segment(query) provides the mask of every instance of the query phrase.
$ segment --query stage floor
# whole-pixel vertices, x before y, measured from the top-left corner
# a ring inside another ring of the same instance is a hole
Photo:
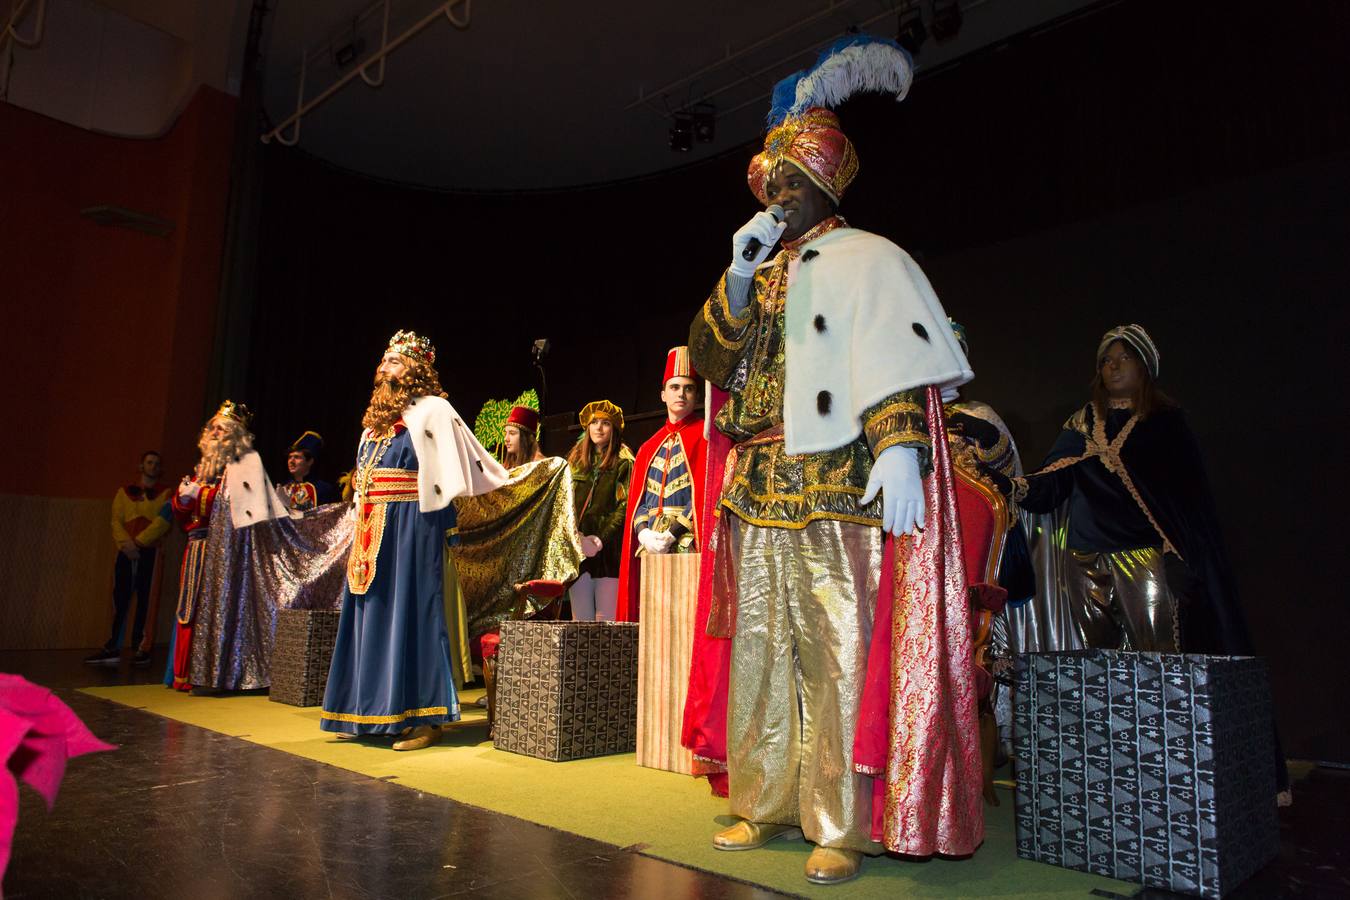
[[[801,841],[774,844],[757,852],[729,854],[712,850],[708,836],[728,820],[724,803],[688,777],[637,767],[632,754],[553,764],[492,749],[476,708],[437,748],[400,755],[377,743],[338,741],[318,730],[318,711],[272,703],[263,695],[188,697],[154,684],[112,685],[116,671],[76,672],[44,683],[103,682],[102,686],[59,692],[102,737],[122,744],[122,751],[75,760],[53,814],[26,790],[6,891],[7,896],[230,896],[287,894],[349,896],[532,896],[763,897],[775,892],[828,897],[1097,897],[1168,896],[1133,885],[1019,860],[1013,849],[1011,792],[1002,792],[1003,806],[988,810],[987,841],[972,860],[916,863],[887,858],[865,861],[862,879],[834,888],[812,888],[800,875],[809,847]],[[1304,787],[1293,810],[1282,811],[1287,851],[1234,897],[1312,896],[1342,896],[1344,851],[1289,845],[1289,815],[1318,804]],[[1343,802],[1334,818],[1323,835],[1345,834]],[[1350,793],[1346,779],[1318,771],[1343,797]],[[1319,875],[1277,876],[1288,862]],[[146,681],[151,673],[123,670],[122,675]],[[0,654],[0,668],[13,669],[10,654]],[[1315,867],[1309,854],[1326,855]]]

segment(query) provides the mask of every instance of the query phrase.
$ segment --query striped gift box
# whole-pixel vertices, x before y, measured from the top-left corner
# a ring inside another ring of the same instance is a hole
[[[636,760],[641,766],[692,775],[692,754],[679,743],[687,691],[695,623],[695,613],[699,575],[699,555],[695,553],[644,555],[641,568],[637,717],[638,725]]]

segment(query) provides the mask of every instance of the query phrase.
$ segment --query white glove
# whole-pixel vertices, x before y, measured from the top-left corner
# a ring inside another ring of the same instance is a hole
[[[786,226],[786,222],[778,222],[766,211],[761,211],[753,217],[732,236],[732,260],[729,270],[732,274],[742,277],[752,277],[757,266],[767,258]],[[752,260],[743,259],[742,253],[752,238],[760,241],[761,247]]]
[[[580,543],[582,551],[585,557],[591,558],[598,554],[603,547],[603,543],[598,536],[590,535],[585,535],[580,538]]]
[[[883,504],[883,530],[899,536],[924,528],[925,502],[922,481],[920,476],[918,451],[912,447],[893,446],[886,449],[877,457],[868,480],[865,492],[859,503],[865,506],[881,492]]]
[[[181,501],[188,502],[197,496],[200,490],[201,484],[194,479],[184,478],[179,487],[178,491],[178,495]]]
[[[640,545],[649,553],[664,553],[668,551],[675,539],[668,531],[655,531],[649,528],[642,528],[637,535]]]
[[[941,389],[941,399],[944,404],[948,404],[959,398],[961,390],[957,387],[945,387]]]

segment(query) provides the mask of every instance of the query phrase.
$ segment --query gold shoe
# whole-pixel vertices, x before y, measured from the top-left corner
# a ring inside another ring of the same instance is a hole
[[[442,735],[442,728],[438,725],[422,725],[414,728],[399,740],[395,741],[393,745],[393,751],[406,751],[422,749],[438,743]]]
[[[777,838],[797,839],[802,836],[801,830],[795,826],[767,823],[760,823],[744,820],[714,835],[713,842],[715,849],[733,851],[756,849]]]
[[[827,885],[842,883],[855,878],[860,872],[862,853],[856,850],[826,847],[816,847],[808,858],[805,869],[805,874],[808,881],[818,884]]]

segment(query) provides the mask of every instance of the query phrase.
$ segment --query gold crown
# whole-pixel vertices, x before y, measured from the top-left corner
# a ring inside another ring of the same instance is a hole
[[[429,338],[422,337],[411,331],[399,330],[390,340],[387,352],[395,352],[427,364],[435,364],[435,350]]]
[[[231,419],[238,422],[247,428],[251,422],[253,414],[245,404],[226,399],[221,405],[213,417],[222,417]]]

